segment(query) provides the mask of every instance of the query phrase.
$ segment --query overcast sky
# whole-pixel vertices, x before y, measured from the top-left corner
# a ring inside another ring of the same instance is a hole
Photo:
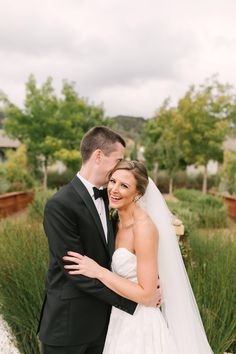
[[[103,103],[107,115],[114,116],[120,114],[150,117],[166,97],[170,96],[174,104],[185,93],[190,84],[198,84],[217,72],[222,83],[228,82],[236,86],[236,0],[86,0],[0,0],[0,89],[6,93],[10,99],[19,105],[23,104],[26,82],[30,73],[34,74],[38,83],[44,82],[48,76],[53,76],[55,86],[59,92],[63,79],[73,80],[80,95],[97,104]]]

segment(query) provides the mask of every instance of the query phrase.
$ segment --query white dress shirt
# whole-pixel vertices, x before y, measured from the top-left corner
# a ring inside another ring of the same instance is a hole
[[[84,185],[88,191],[93,200],[94,203],[100,217],[104,232],[106,240],[107,242],[107,222],[106,215],[105,206],[103,198],[97,198],[95,201],[93,187],[96,187],[80,175],[79,171],[77,174],[77,176],[81,181]],[[101,187],[100,189],[102,189]]]

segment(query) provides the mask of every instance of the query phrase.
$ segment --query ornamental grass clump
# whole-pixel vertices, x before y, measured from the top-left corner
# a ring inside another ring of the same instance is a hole
[[[43,220],[44,208],[47,201],[56,191],[57,190],[46,189],[48,190],[40,190],[36,191],[34,198],[31,204],[29,205],[28,210],[29,217],[34,219]]]
[[[16,220],[12,219],[1,221],[0,228],[0,306],[1,304],[0,312],[11,328],[14,335],[15,335],[20,353],[27,354],[33,353],[40,354],[40,348],[36,333],[40,310],[43,300],[44,278],[48,263],[47,254],[48,255],[46,238],[43,232],[42,224],[26,217],[23,217]]]
[[[236,272],[236,246],[235,239],[231,238],[226,238],[222,235],[212,236],[208,238],[201,236],[197,230],[190,237],[192,261],[188,268],[188,273],[201,314],[209,341],[215,354],[220,354],[231,351],[234,345],[235,350],[236,338],[235,298],[236,288],[235,276]]]

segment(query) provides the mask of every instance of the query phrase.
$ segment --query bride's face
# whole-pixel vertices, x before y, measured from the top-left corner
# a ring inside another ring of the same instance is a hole
[[[136,188],[136,182],[135,178],[131,172],[127,170],[116,170],[112,175],[108,183],[108,188],[109,204],[111,208],[120,209],[122,209],[129,206],[133,202],[135,197],[139,194]]]

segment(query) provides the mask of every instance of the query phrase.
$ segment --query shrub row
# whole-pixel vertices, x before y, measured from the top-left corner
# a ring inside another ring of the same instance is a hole
[[[222,199],[214,196],[206,195],[202,194],[202,192],[195,190],[180,189],[174,192],[175,197],[178,198],[179,202],[170,204],[170,206],[173,212],[175,212],[187,225],[191,225],[195,227],[206,228],[221,228],[226,227],[227,223],[227,212],[224,203]]]
[[[174,190],[182,188],[193,189],[201,190],[202,188],[203,175],[200,172],[197,176],[192,175],[188,175],[185,171],[181,171],[177,172],[174,178],[174,184],[173,182]],[[162,193],[168,193],[169,189],[169,176],[167,172],[165,171],[158,171],[156,182],[158,186],[158,187]],[[219,178],[218,174],[213,176],[209,176],[208,179],[208,189],[211,189],[213,187],[217,187],[219,183]]]
[[[75,171],[68,169],[67,170],[60,174],[58,172],[54,172],[50,171],[48,174],[48,188],[51,189],[58,189],[70,182],[73,177],[74,177],[75,173]]]

